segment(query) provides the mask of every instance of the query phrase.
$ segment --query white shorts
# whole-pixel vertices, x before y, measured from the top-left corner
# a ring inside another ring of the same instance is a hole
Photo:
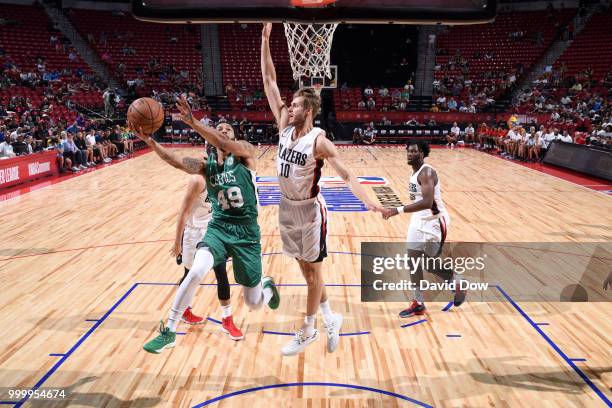
[[[446,214],[441,214],[431,217],[422,217],[413,215],[410,222],[407,234],[407,249],[422,251],[431,256],[437,256],[441,250],[446,238],[450,222],[450,217]]]
[[[293,201],[282,197],[279,206],[279,219],[280,233],[283,244],[283,252],[288,256],[311,263],[320,262],[327,256],[327,224],[328,218],[327,209],[325,201],[321,195],[314,198],[300,201]]]
[[[193,228],[187,226],[183,232],[182,245],[182,262],[185,268],[191,269],[197,248],[198,243],[200,242],[206,233],[207,227],[197,228]]]

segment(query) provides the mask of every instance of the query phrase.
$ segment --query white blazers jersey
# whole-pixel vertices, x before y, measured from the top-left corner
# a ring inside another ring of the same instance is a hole
[[[292,142],[292,137],[295,127],[289,126],[282,131],[279,140],[277,166],[277,171],[281,193],[283,197],[295,201],[307,200],[316,197],[319,193],[320,189],[318,184],[321,176],[321,171],[324,161],[315,159],[314,154],[314,148],[317,137],[325,132],[321,128],[315,127],[307,134]]]
[[[423,210],[413,213],[413,217],[426,218],[434,219],[443,216],[448,219],[448,214],[441,196],[441,185],[439,177],[435,185],[434,190],[434,200],[431,209]],[[414,202],[422,200],[422,188],[418,181],[418,177],[420,173],[424,168],[428,167],[434,170],[433,167],[427,164],[423,164],[420,169],[412,174],[410,178],[409,190],[410,194],[410,200]]]
[[[186,227],[191,228],[199,229],[207,227],[208,224],[212,216],[212,207],[208,198],[207,192],[208,191],[204,190],[197,199],[193,207],[191,212],[187,218]]]

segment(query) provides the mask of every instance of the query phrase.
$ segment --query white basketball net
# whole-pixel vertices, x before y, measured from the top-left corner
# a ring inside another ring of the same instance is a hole
[[[314,77],[321,77],[325,76],[331,79],[330,60],[331,47],[334,33],[339,23],[319,24],[284,23],[285,34],[287,39],[292,70],[294,80],[299,80],[301,76]]]

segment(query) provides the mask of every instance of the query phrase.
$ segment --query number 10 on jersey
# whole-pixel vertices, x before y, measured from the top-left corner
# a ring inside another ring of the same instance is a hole
[[[287,178],[289,177],[290,169],[290,164],[286,163],[280,163],[280,176],[286,177]]]

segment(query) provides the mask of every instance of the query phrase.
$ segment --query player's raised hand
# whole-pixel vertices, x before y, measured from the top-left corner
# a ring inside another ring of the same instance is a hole
[[[269,40],[270,38],[271,33],[272,29],[272,23],[264,23],[263,25],[262,34],[262,38]]]
[[[186,124],[191,126],[194,122],[194,120],[191,108],[185,96],[181,94],[181,98],[177,101],[176,106],[179,110],[181,115],[180,119]]]
[[[130,131],[136,135],[139,139],[143,140],[147,144],[151,142],[152,140],[151,136],[147,134],[144,132],[142,127],[141,126],[137,129],[135,125],[132,123],[128,121],[128,127]]]

